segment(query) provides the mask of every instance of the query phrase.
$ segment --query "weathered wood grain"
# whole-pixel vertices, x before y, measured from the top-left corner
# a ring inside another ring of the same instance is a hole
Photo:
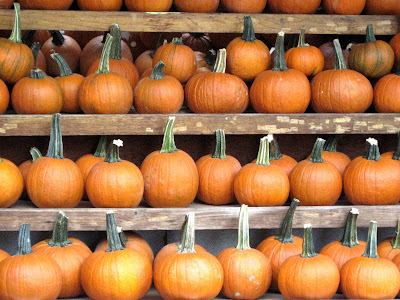
[[[26,10],[21,12],[23,29],[37,29],[100,31],[108,30],[110,24],[118,23],[123,31],[154,32],[225,32],[238,33],[243,31],[243,14],[228,14],[224,13],[206,14],[173,13],[148,13],[126,12],[99,12],[77,11],[44,11]],[[287,33],[298,33],[301,28],[306,27],[309,33],[320,34],[365,34],[366,27],[369,23],[374,25],[374,30],[377,35],[393,35],[400,31],[400,16],[358,16],[320,15],[292,15],[270,14],[256,14],[252,16],[256,33],[276,33],[282,30]],[[0,29],[11,29],[13,22],[13,10],[0,10]]]

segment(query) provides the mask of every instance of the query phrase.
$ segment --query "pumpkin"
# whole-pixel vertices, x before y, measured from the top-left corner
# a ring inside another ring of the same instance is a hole
[[[0,158],[0,190],[2,191],[0,195],[0,208],[5,208],[9,207],[15,203],[20,197],[22,193],[24,185],[23,177],[18,167],[11,161],[4,158]]]
[[[26,199],[27,198],[26,183],[26,182],[30,167],[33,161],[34,161],[40,157],[42,157],[42,155],[40,151],[36,148],[34,147],[30,149],[30,153],[32,157],[32,160],[28,160],[19,165],[18,167],[21,173],[23,178],[24,186],[23,191],[21,197],[22,199]]]
[[[199,69],[205,68],[211,71],[216,61],[216,54],[215,50],[209,50],[206,54],[202,52],[196,51],[195,52],[197,63],[197,71],[195,72],[199,71]]]
[[[10,255],[6,252],[5,251],[0,249],[0,262],[6,258],[10,257]]]
[[[272,273],[270,262],[263,253],[250,247],[249,236],[248,206],[243,204],[240,209],[238,236],[238,243],[236,248],[227,248],[220,253],[217,258],[221,264],[224,271],[224,283],[221,291],[224,296],[231,299],[257,299],[264,295],[270,286]]]
[[[11,102],[14,110],[19,114],[48,114],[59,113],[63,106],[63,93],[60,84],[54,79],[48,76],[45,76],[41,70],[36,68],[36,59],[40,46],[37,42],[33,47],[32,51],[34,55],[35,64],[29,77],[24,77],[15,84],[12,90],[11,97]]]
[[[369,78],[379,78],[391,72],[394,64],[394,53],[389,44],[381,40],[376,40],[373,30],[372,23],[367,26],[366,41],[365,43],[356,44],[351,50],[349,56],[349,66],[350,68],[359,72]]]
[[[206,33],[183,33],[181,37],[182,37],[182,40],[183,44],[189,46],[195,53],[196,55],[196,51],[199,51],[203,53],[208,53],[212,48],[211,40],[208,34]]]
[[[20,3],[14,3],[15,14],[13,30],[9,39],[0,38],[0,79],[9,84],[14,84],[22,78],[30,75],[30,71],[34,65],[34,58],[32,53],[28,46],[24,45],[22,42],[21,36]]]
[[[42,300],[58,298],[62,285],[62,273],[60,268],[53,259],[46,255],[32,252],[30,236],[30,224],[24,224],[20,226],[17,251],[16,255],[5,259],[0,262],[0,298],[5,300],[18,299],[35,299]]]
[[[263,12],[267,2],[267,0],[221,0],[221,4],[224,10],[228,12],[235,13],[245,13],[249,14],[254,13],[259,13]]]
[[[400,199],[400,192],[397,188],[400,184],[400,173],[399,162],[393,159],[381,158],[379,151],[377,139],[368,138],[365,155],[355,158],[351,162],[346,168],[343,175],[343,185],[345,194],[348,200],[354,205],[394,205],[398,203]]]
[[[70,159],[64,158],[63,153],[63,148],[60,121],[60,114],[53,114],[52,119],[49,147],[46,157],[41,157],[35,160],[30,167],[26,183],[27,190],[29,197],[36,206],[42,208],[69,208],[76,207],[82,198],[84,190],[84,179],[82,173],[77,165]]]
[[[273,135],[273,138],[269,145],[270,157],[269,157],[271,165],[275,165],[279,167],[284,170],[287,175],[289,176],[293,168],[297,165],[297,161],[291,157],[285,154],[282,154],[277,141]],[[257,161],[253,161],[254,163]]]
[[[400,255],[396,255],[392,260],[392,262],[396,265],[400,272]],[[399,297],[400,291],[399,294],[396,296]]]
[[[109,64],[110,70],[111,72],[119,74],[128,80],[131,85],[132,89],[134,89],[139,80],[139,74],[135,66],[131,61],[127,59],[122,57],[121,48],[121,32],[119,27],[116,23],[110,26],[110,32],[113,39],[113,43],[111,48]],[[101,57],[92,64],[87,73],[87,75],[94,74],[98,70],[100,63]]]
[[[147,203],[152,207],[185,207],[192,203],[197,193],[199,182],[199,178],[196,165],[192,158],[185,152],[178,149],[175,145],[173,129],[175,117],[169,117],[165,129],[161,151],[155,151],[146,156],[141,166],[141,171],[143,175],[145,187],[144,190],[144,197]]]
[[[321,4],[321,0],[306,0],[308,1],[300,0],[268,0],[268,6],[271,12],[278,14],[314,14],[317,10]]]
[[[125,114],[129,112],[133,103],[133,93],[131,85],[128,80],[121,75],[110,71],[109,63],[110,53],[113,37],[108,34],[106,42],[103,51],[99,67],[96,73],[86,77],[82,83],[79,90],[79,104],[83,112],[87,114]]]
[[[176,113],[181,109],[184,99],[184,91],[182,85],[175,77],[163,74],[163,69],[165,65],[161,60],[153,69],[150,77],[143,77],[139,82],[134,90],[134,106],[137,112],[150,114],[171,113]]]
[[[121,36],[122,40],[126,43],[131,51],[132,57],[134,61],[141,53],[142,53],[147,50],[147,49],[143,43],[142,43],[139,32],[121,32]],[[122,52],[122,48],[121,46],[121,50]]]
[[[324,69],[322,70],[331,70],[335,68],[335,50],[333,42],[329,42],[322,44],[319,48],[319,49],[322,53],[324,57]],[[348,67],[348,59],[350,48],[349,46],[353,46],[353,44],[350,44],[350,45],[346,47],[346,49],[342,49],[342,51],[346,67]]]
[[[84,261],[92,252],[84,243],[74,238],[68,238],[68,219],[63,212],[59,212],[54,228],[52,238],[39,242],[32,247],[32,251],[35,253],[47,255],[55,261],[60,267],[62,274],[62,284],[61,291],[58,297],[61,298],[69,298],[76,297],[84,293],[80,281],[80,275],[81,267]]]
[[[150,68],[148,69],[144,72],[143,73],[140,77],[140,80],[144,78],[149,77],[152,75],[153,71],[154,68]],[[160,64],[161,64],[161,62],[157,63]],[[180,83],[179,84],[182,86]]]
[[[137,207],[143,198],[143,192],[144,186],[143,177],[138,167],[134,164],[128,161],[119,159],[119,149],[124,143],[120,140],[114,140],[110,145],[104,162],[100,162],[91,169],[86,179],[86,190],[89,200],[94,207],[113,207],[128,208]]]
[[[40,49],[36,58],[36,64],[37,68],[42,70],[44,73],[47,68],[47,65],[46,60],[42,51]]]
[[[118,11],[122,8],[123,0],[77,0],[78,5],[81,10],[92,11]]]
[[[54,76],[60,76],[60,71],[59,67],[57,63],[51,56],[53,50],[63,56],[63,57],[67,62],[72,72],[76,73],[79,69],[79,61],[81,53],[81,49],[78,43],[71,37],[66,35],[62,35],[59,31],[51,31],[52,38],[50,38],[43,44],[42,49],[43,55],[45,56],[47,68],[46,71],[49,75]]]
[[[81,75],[73,72],[64,58],[58,53],[53,52],[51,56],[57,63],[59,67],[60,71],[60,76],[55,78],[55,79],[59,84],[62,90],[63,100],[63,104],[62,111],[69,113],[77,113],[81,111],[79,104],[78,94],[79,88],[84,79],[85,78]]]
[[[361,113],[366,111],[372,103],[373,97],[373,89],[371,84],[367,78],[362,74],[356,71],[347,69],[340,44],[337,38],[334,41],[336,60],[335,58],[335,69],[323,71],[313,78],[311,82],[311,105],[314,111],[318,113]]]
[[[271,164],[269,158],[269,144],[273,137],[269,135],[260,139],[260,145],[256,163],[250,163],[244,166],[238,173],[234,181],[234,193],[236,198],[240,204],[244,204],[252,206],[279,206],[284,204],[288,198],[290,189],[289,180],[287,174],[279,167]]]
[[[168,12],[172,6],[173,0],[124,0],[125,5],[129,11],[150,12]]]
[[[81,49],[85,49],[84,48],[88,42],[100,35],[103,35],[103,32],[99,31],[75,31],[65,30],[63,34],[71,37],[80,45]]]
[[[396,34],[390,41],[390,43],[389,43],[392,48],[392,49],[394,52],[395,61],[394,65],[397,69],[399,63],[400,57],[400,33],[398,34]]]
[[[360,15],[364,9],[364,8],[366,4],[366,0],[347,1],[348,0],[322,0],[322,5],[325,10],[327,14],[351,15]]]
[[[323,70],[324,66],[324,57],[321,51],[316,47],[309,45],[305,43],[305,30],[304,27],[301,31],[297,47],[292,48],[287,51],[285,55],[285,59],[287,63],[287,68],[292,69],[299,70],[307,76],[315,76]]]
[[[150,260],[142,252],[132,249],[125,248],[121,241],[117,231],[115,216],[113,212],[107,212],[107,234],[108,246],[107,250],[97,251],[90,255],[84,262],[81,269],[81,283],[88,297],[92,299],[139,299],[145,296],[151,287],[152,281],[152,266]]]
[[[380,79],[375,85],[374,90],[374,96],[373,103],[375,108],[378,113],[400,113],[400,105],[398,100],[400,95],[400,63],[398,65],[396,73],[386,75]]]
[[[400,218],[397,225],[396,237],[386,239],[378,244],[377,248],[377,252],[380,258],[385,258],[391,260],[400,253]]]
[[[181,37],[181,33],[173,32],[140,32],[140,39],[147,49],[151,49],[155,52],[161,45],[172,42],[173,38],[176,38]]]
[[[253,24],[250,16],[244,16],[244,28],[242,37],[238,37],[231,41],[226,48],[227,54],[227,65],[226,63],[227,72],[236,76],[237,76],[246,82],[251,82],[262,72],[270,68],[271,58],[268,47],[260,40],[256,39]]]
[[[284,53],[284,32],[279,32],[277,39],[275,49],[274,68],[263,72],[258,75],[251,86],[250,93],[250,100],[253,107],[258,113],[304,113],[309,105],[311,92],[310,89],[310,84],[306,76],[300,71],[287,68]]]
[[[135,65],[141,77],[146,70],[153,68],[153,61],[154,51],[152,50],[148,50],[139,55],[135,61]]]
[[[10,96],[8,88],[6,84],[0,78],[0,114],[3,114],[7,109],[9,104]]]
[[[400,131],[398,132],[397,133],[397,146],[395,151],[392,151],[386,152],[382,154],[381,155],[382,158],[387,158],[395,160],[399,160],[400,158]]]
[[[174,0],[174,5],[178,11],[184,12],[199,13],[215,13],[218,8],[220,1],[221,0],[194,0],[190,1],[184,0]]]
[[[284,218],[280,231],[279,235],[275,236],[271,236],[264,240],[258,245],[257,249],[265,255],[269,260],[271,265],[272,275],[271,287],[269,288],[273,291],[279,291],[278,285],[278,281],[279,271],[282,265],[286,259],[292,256],[302,254],[302,247],[303,239],[292,234],[292,226],[295,210],[300,200],[294,199],[291,203],[289,208]]]
[[[340,272],[341,278],[341,285],[342,291],[346,298],[351,299],[394,299],[399,291],[400,287],[400,272],[394,263],[387,259],[379,257],[377,251],[377,221],[371,221],[368,233],[367,245],[364,254],[360,257],[356,257],[351,259],[345,263]]]
[[[340,197],[342,190],[342,176],[336,167],[331,163],[323,159],[322,155],[323,147],[325,143],[325,139],[317,138],[312,151],[310,158],[299,162],[293,169],[289,176],[290,184],[290,194],[292,198],[300,199],[300,205],[315,206],[327,206],[334,205]]]
[[[191,76],[195,73],[197,67],[197,63],[195,55],[192,49],[184,45],[181,38],[174,38],[171,44],[165,44],[158,48],[154,55],[153,62],[153,67],[160,61],[164,62],[166,66],[163,72],[167,75],[170,75],[178,79],[182,84],[188,81]]]
[[[366,5],[366,10],[367,14],[378,15],[400,15],[400,8],[399,4],[397,0],[367,0]]]
[[[29,30],[25,32],[23,32],[23,36],[22,39],[23,43],[31,47],[34,42],[37,42],[41,44],[42,46],[50,37],[51,39],[51,35],[50,31],[46,30]]]
[[[14,2],[14,0],[0,0],[0,9],[7,9],[11,8]]]
[[[216,145],[214,154],[206,155],[197,160],[196,164],[199,176],[199,187],[196,198],[208,204],[217,205],[224,205],[235,201],[235,198],[233,188],[234,179],[241,168],[240,162],[232,156],[226,154],[226,147],[225,134],[223,130],[219,129],[216,132]]]
[[[182,232],[182,238],[180,243],[165,246],[156,257],[154,263],[154,284],[157,291],[163,299],[213,299],[220,293],[224,280],[224,275],[222,267],[218,259],[203,249],[195,246],[194,213],[190,212],[186,216]]]
[[[60,0],[56,1],[50,0],[18,0],[18,3],[20,3],[22,9],[46,10],[68,10],[72,4],[74,0]]]
[[[338,268],[332,259],[324,255],[316,253],[314,248],[311,224],[304,224],[304,237],[302,250],[302,254],[289,257],[282,265],[279,272],[278,280],[279,290],[286,299],[331,299],[337,290],[340,282],[340,276]]]

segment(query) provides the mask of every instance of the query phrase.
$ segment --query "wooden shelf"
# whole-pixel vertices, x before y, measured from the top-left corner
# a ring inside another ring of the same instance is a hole
[[[107,31],[110,24],[118,23],[123,31],[150,32],[203,32],[238,33],[243,31],[243,14],[231,14],[223,13],[205,14],[183,13],[153,13],[119,12],[59,11],[47,11],[23,10],[21,14],[22,20],[22,29],[40,30],[38,29],[97,31]],[[400,16],[374,16],[370,15],[356,16],[324,15],[325,14],[306,15],[258,14],[254,14],[252,17],[256,33],[276,33],[282,30],[286,33],[298,33],[300,28],[305,27],[309,33],[318,34],[365,34],[366,27],[369,23],[374,25],[375,35],[394,35],[400,31]],[[0,10],[0,29],[11,29],[13,24],[13,10]]]

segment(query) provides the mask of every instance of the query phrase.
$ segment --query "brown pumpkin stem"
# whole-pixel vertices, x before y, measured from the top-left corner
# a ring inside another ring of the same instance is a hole
[[[373,27],[372,23],[367,25],[366,34],[366,43],[375,42],[376,42],[376,38],[374,34]]]
[[[165,63],[161,61],[159,61],[154,67],[151,74],[150,79],[154,80],[158,80],[163,79],[165,78],[163,72],[164,66],[165,68]]]
[[[49,31],[52,37],[52,43],[55,45],[59,46],[63,45],[63,44],[65,40],[64,36],[62,35],[60,31],[56,30],[51,30]]]
[[[392,159],[395,160],[400,160],[400,130],[397,134],[397,141],[398,139],[396,150],[394,154],[393,155]],[[400,64],[399,65],[400,67]]]
[[[224,130],[220,129],[216,130],[216,145],[214,155],[213,153],[212,158],[225,159],[227,158],[226,153],[226,143]]]
[[[323,162],[322,155],[323,148],[326,141],[325,140],[321,138],[317,138],[317,139],[313,147],[310,159],[313,163],[321,163]]]
[[[165,129],[164,134],[162,148],[160,152],[161,153],[171,153],[177,151],[179,151],[175,144],[173,130],[175,118],[174,116],[170,116],[168,119]]]
[[[277,140],[274,138],[276,137],[272,135],[273,137],[272,141],[270,143],[269,148],[270,158],[269,156],[270,161],[275,160],[279,160],[283,156],[280,149]]]
[[[110,59],[122,60],[121,47],[121,33],[120,28],[118,24],[112,24],[110,27],[110,33],[113,38],[113,41],[110,54]]]
[[[306,43],[305,42],[305,35],[306,29],[304,28],[302,28],[300,33],[297,47],[307,47]]]
[[[189,212],[185,217],[185,220],[182,229],[181,241],[178,244],[178,253],[196,253],[195,248],[195,233],[194,220],[195,216],[193,212]]]
[[[105,252],[111,252],[120,250],[124,250],[125,248],[121,242],[121,240],[117,230],[116,220],[114,212],[107,212],[106,218],[107,238],[108,244],[108,248]]]
[[[285,71],[289,70],[286,65],[284,49],[284,32],[279,32],[276,40],[275,49],[275,53],[274,66],[273,71]]]
[[[244,204],[242,204],[240,210],[239,222],[238,233],[238,243],[236,249],[239,250],[247,250],[251,249],[249,239],[249,227],[248,210],[248,206]]]
[[[58,113],[52,115],[52,119],[51,128],[50,138],[48,150],[46,157],[48,157],[60,159],[64,159],[63,152],[63,146],[61,130],[60,121],[60,116],[62,116]]]
[[[123,246],[125,249],[128,241],[128,239],[125,234],[122,228],[123,227],[117,227],[117,231],[118,231],[122,246]]]
[[[217,73],[225,73],[226,69],[226,50],[225,48],[218,50],[216,61],[214,65],[213,70],[212,72]]]
[[[32,53],[34,58],[34,66],[30,74],[30,78],[37,79],[42,79],[46,77],[44,75],[42,71],[43,70],[37,69],[37,58],[39,51],[41,47],[39,43],[34,43],[31,48]]]
[[[311,258],[317,256],[315,250],[313,241],[312,228],[311,224],[306,224],[305,223],[304,228],[303,247],[301,257],[306,258]]]
[[[57,217],[57,218],[53,231],[52,239],[51,239],[47,242],[50,247],[65,247],[72,243],[72,242],[68,240],[68,218],[65,214],[64,212],[60,211]]]
[[[99,74],[110,73],[109,61],[110,57],[110,53],[113,40],[113,37],[109,34],[107,34],[107,36],[104,47],[103,48],[100,61],[99,67],[96,73]]]
[[[244,16],[244,27],[242,36],[241,39],[247,42],[253,42],[256,40],[254,28],[252,20],[250,16]]]
[[[272,138],[271,134],[260,139],[260,144],[257,159],[256,164],[259,165],[264,165],[262,166],[270,165],[269,150],[269,144],[272,139]]]
[[[107,37],[107,35],[111,32],[109,31],[104,31],[103,36],[101,43],[104,44],[105,44]]]
[[[30,224],[26,223],[21,225],[19,231],[18,242],[17,251],[16,255],[27,255],[33,253],[31,245],[30,232]]]
[[[379,258],[377,251],[377,222],[375,221],[370,221],[367,242],[365,251],[363,255],[362,254],[363,257],[374,258]]]
[[[210,49],[204,58],[204,60],[209,66],[213,67],[215,64],[216,60],[216,56],[217,54],[215,50],[211,49],[211,51]]]
[[[20,4],[16,2],[14,4],[14,13],[15,11],[14,23],[13,27],[9,40],[16,43],[22,44],[21,22],[20,13]]]
[[[297,207],[300,201],[297,199],[293,199],[283,221],[279,234],[275,239],[281,242],[282,243],[294,243],[294,237],[292,233],[292,227],[294,214]]]
[[[51,56],[53,60],[55,60],[58,65],[60,72],[60,77],[63,77],[72,75],[73,73],[65,59],[63,58],[61,54],[57,53],[53,50],[52,49],[52,53],[49,55]]]
[[[378,145],[378,141],[377,140],[372,138],[368,138],[367,140],[366,138],[366,152],[364,156],[365,159],[369,160],[373,160],[377,161],[381,158]]]
[[[395,239],[390,242],[394,250],[395,249],[400,249],[400,217],[397,224],[397,229]]]
[[[119,147],[122,147],[123,145],[123,141],[121,140],[113,140],[113,141],[109,146],[106,156],[104,161],[110,163],[120,162],[122,161],[119,156]]]
[[[335,62],[334,69],[337,70],[342,70],[347,69],[347,68],[343,54],[342,49],[340,44],[339,39],[334,39],[333,44],[334,44],[335,54]]]
[[[337,152],[337,146],[338,142],[341,137],[341,135],[331,135],[326,141],[323,148],[324,151],[333,152]]]
[[[106,151],[107,149],[107,136],[101,136],[98,143],[95,153],[93,155],[96,157],[106,157],[107,153]]]
[[[354,208],[352,208],[349,212],[347,216],[346,226],[345,229],[343,237],[341,241],[342,245],[345,246],[352,248],[353,247],[360,244],[357,237],[357,218],[359,214],[358,210]]]
[[[172,44],[179,45],[184,45],[182,39],[183,38],[173,38],[172,43]]]
[[[33,162],[39,158],[43,156],[42,155],[40,151],[35,147],[33,147],[30,149],[30,153],[32,157],[32,160],[31,161]]]

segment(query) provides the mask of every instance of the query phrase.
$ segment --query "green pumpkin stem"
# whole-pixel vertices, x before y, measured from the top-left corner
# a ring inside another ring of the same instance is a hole
[[[158,80],[163,79],[165,78],[163,72],[164,66],[165,68],[165,63],[161,61],[159,61],[154,67],[151,74],[150,79],[154,80]]]
[[[99,74],[110,73],[109,61],[110,57],[110,53],[113,40],[113,37],[109,34],[107,34],[107,36],[104,47],[103,48],[101,56],[100,61],[99,67],[96,73]]]
[[[179,244],[178,242],[178,252],[181,253],[196,253],[195,248],[195,233],[194,220],[195,216],[193,212],[190,212],[185,216],[185,220],[182,229],[181,240]]]
[[[355,246],[360,244],[357,237],[357,218],[359,214],[358,210],[354,208],[352,208],[349,212],[347,216],[346,224],[344,234],[342,239],[341,242],[343,246],[346,246],[351,248]]]
[[[57,53],[53,50],[52,49],[52,53],[50,55],[53,60],[55,60],[58,65],[60,72],[60,77],[63,77],[72,75],[73,73],[71,69],[66,61],[62,56],[61,54]]]
[[[326,141],[323,148],[324,151],[333,152],[337,152],[337,146],[338,142],[341,137],[341,135],[331,135]]]
[[[377,222],[375,221],[371,221],[369,227],[367,242],[365,251],[363,255],[362,254],[363,257],[374,258],[379,258],[377,251]]]
[[[34,66],[30,74],[30,78],[37,79],[42,79],[46,77],[44,75],[42,71],[43,70],[37,69],[37,58],[41,45],[38,43],[33,43],[31,49],[34,59]]]
[[[400,217],[397,224],[397,229],[395,239],[390,242],[394,250],[395,249],[400,249]]]
[[[371,25],[370,23],[368,26],[367,24],[366,35],[366,43],[375,42],[376,42],[376,38],[374,34],[373,27],[372,23]]]
[[[397,134],[397,145],[396,150],[393,155],[392,158],[394,160],[400,160],[400,130]],[[400,67],[400,64],[399,65]]]
[[[326,141],[325,140],[321,138],[317,138],[317,139],[313,147],[310,159],[313,163],[321,163],[323,162],[322,155],[323,148]]]
[[[275,160],[279,160],[283,156],[280,149],[277,141],[273,135],[273,138],[271,142],[270,143],[269,148],[270,158],[269,156],[270,161]]]
[[[58,113],[52,115],[52,119],[51,128],[50,138],[48,150],[46,157],[56,158],[60,159],[64,159],[63,152],[63,145],[62,138],[60,120],[60,116],[62,116]]]
[[[244,204],[243,203],[240,209],[239,223],[238,234],[238,243],[236,249],[239,250],[247,250],[251,249],[250,244],[249,229],[248,208],[248,206]]]
[[[32,160],[31,161],[33,162],[39,158],[43,156],[42,155],[40,151],[35,147],[33,147],[30,149],[30,153],[32,157]]]
[[[172,43],[172,44],[179,45],[184,45],[182,39],[183,38],[173,38]]]
[[[275,239],[281,242],[282,243],[294,243],[294,237],[292,233],[292,227],[294,214],[297,207],[300,201],[297,199],[293,199],[283,221],[279,234]]]
[[[122,160],[120,159],[119,152],[119,148],[123,146],[123,141],[121,140],[113,140],[113,142],[109,145],[107,153],[104,161],[110,163],[121,162]]]
[[[272,135],[268,135],[260,139],[260,144],[257,159],[256,164],[259,165],[264,165],[262,166],[270,165],[269,150],[269,144],[272,139]]]
[[[123,246],[125,249],[128,241],[128,239],[125,234],[122,228],[123,227],[117,227],[117,231],[118,231],[122,246]]]
[[[17,252],[16,255],[27,255],[33,253],[31,245],[30,230],[30,224],[26,223],[28,224],[23,224],[20,226],[18,240]]]
[[[160,152],[161,153],[171,153],[177,151],[178,151],[178,149],[175,144],[174,137],[173,129],[174,125],[175,117],[171,116],[168,119],[165,129],[164,134],[162,148]]]
[[[397,66],[395,74],[398,76],[400,76],[400,63],[398,63]]]
[[[244,27],[242,36],[241,39],[247,42],[253,42],[256,40],[254,28],[251,17],[249,16],[245,16],[244,19]]]
[[[364,156],[365,159],[369,160],[373,160],[377,161],[381,158],[378,145],[378,141],[377,140],[372,138],[368,138],[367,140],[366,138],[366,152]]]
[[[337,70],[343,70],[347,69],[346,63],[343,54],[342,49],[340,44],[339,39],[334,39],[333,44],[334,44],[335,54],[335,62],[334,69]]]
[[[14,4],[14,13],[15,11],[14,23],[10,38],[9,39],[10,41],[21,44],[23,43],[22,40],[21,25],[20,8],[20,4],[16,2]]]
[[[216,60],[216,56],[217,54],[215,50],[211,49],[211,51],[210,49],[204,58],[205,62],[210,66],[213,67],[215,64]]]
[[[57,217],[57,218],[53,231],[52,239],[48,240],[48,245],[51,247],[65,247],[72,243],[72,242],[68,240],[68,218],[65,214],[64,212],[60,211]]]
[[[216,130],[216,145],[214,155],[213,153],[212,158],[225,159],[227,158],[226,153],[226,143],[224,130],[220,129]]]
[[[121,47],[121,33],[120,28],[118,24],[112,24],[110,27],[110,33],[113,38],[113,41],[110,54],[110,59],[122,60]]]
[[[107,212],[106,218],[107,238],[108,244],[108,248],[105,252],[111,252],[120,250],[124,250],[125,248],[121,242],[121,240],[117,230],[116,220],[114,212]]]
[[[305,223],[304,228],[303,247],[301,257],[306,258],[311,258],[317,256],[316,252],[315,251],[314,245],[312,232],[312,228],[311,224],[306,224]]]
[[[64,36],[62,35],[60,31],[56,30],[50,30],[50,33],[52,37],[52,43],[58,46],[64,45],[63,44],[65,40]]]
[[[106,157],[107,153],[107,136],[101,136],[98,143],[95,153],[93,155],[96,157]]]
[[[218,51],[216,61],[213,68],[212,72],[217,73],[225,73],[226,69],[226,49],[223,48]]]
[[[271,70],[276,71],[285,71],[289,70],[286,65],[284,49],[284,32],[279,32],[276,40],[275,49],[274,68]]]
[[[300,33],[297,47],[307,47],[306,43],[305,42],[305,35],[306,29],[304,28],[302,28]]]

